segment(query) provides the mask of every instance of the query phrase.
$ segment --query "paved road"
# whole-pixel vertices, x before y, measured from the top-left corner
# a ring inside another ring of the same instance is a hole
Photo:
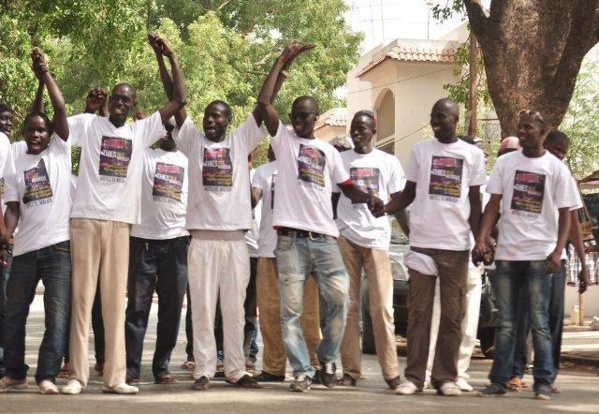
[[[432,390],[425,391],[424,395],[409,397],[400,397],[385,389],[386,385],[381,379],[376,358],[372,356],[365,356],[365,378],[357,388],[337,388],[329,390],[317,385],[307,394],[290,393],[286,390],[289,383],[267,385],[261,390],[238,390],[220,381],[214,381],[210,390],[203,392],[190,392],[191,379],[188,372],[181,370],[179,366],[184,358],[184,331],[180,336],[178,346],[173,356],[172,371],[181,380],[178,384],[167,386],[154,385],[151,381],[150,363],[155,332],[156,311],[154,307],[144,355],[143,375],[140,395],[131,396],[104,395],[100,392],[101,378],[92,373],[90,386],[86,392],[78,396],[44,396],[37,394],[37,388],[33,383],[29,390],[0,395],[0,413],[141,413],[145,414],[185,412],[204,413],[281,413],[352,413],[356,412],[381,413],[403,412],[408,413],[477,413],[483,411],[487,414],[512,412],[527,413],[599,413],[599,378],[596,371],[566,371],[559,377],[559,386],[562,391],[551,401],[545,402],[533,400],[531,391],[527,390],[519,394],[512,394],[505,398],[483,399],[469,393],[460,398],[437,397]],[[31,382],[43,327],[41,297],[37,295],[29,320],[27,342],[28,351],[27,360],[31,367],[30,378]],[[480,387],[484,386],[491,361],[475,358],[472,367],[472,385]],[[402,369],[405,365],[405,358],[400,358]]]

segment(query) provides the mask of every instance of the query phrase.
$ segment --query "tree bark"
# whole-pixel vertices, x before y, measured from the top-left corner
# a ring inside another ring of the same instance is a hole
[[[599,0],[573,0],[563,1],[541,0],[492,0],[489,15],[485,14],[479,0],[463,0],[467,11],[471,29],[479,41],[484,61],[489,92],[500,122],[503,136],[513,135],[517,132],[518,114],[521,109],[536,109],[544,116],[546,127],[557,127],[561,123],[569,105],[583,58],[592,47],[599,42]]]

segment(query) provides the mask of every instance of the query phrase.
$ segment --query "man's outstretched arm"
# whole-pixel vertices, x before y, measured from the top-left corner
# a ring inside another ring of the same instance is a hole
[[[262,119],[263,120],[270,135],[275,136],[278,130],[279,122],[279,116],[272,104],[278,90],[282,84],[286,76],[282,71],[290,67],[291,63],[299,54],[307,50],[313,49],[315,45],[309,44],[294,43],[284,49],[280,56],[276,60],[263,85],[258,97],[258,109]]]

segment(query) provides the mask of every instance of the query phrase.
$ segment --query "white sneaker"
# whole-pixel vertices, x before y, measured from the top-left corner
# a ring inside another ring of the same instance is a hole
[[[457,384],[453,382],[445,382],[438,388],[437,393],[438,394],[446,396],[461,396],[462,392]]]
[[[64,394],[71,395],[77,395],[81,393],[82,391],[82,385],[80,381],[76,379],[70,379],[67,383],[66,385],[61,388],[61,392]]]
[[[465,392],[469,392],[473,391],[473,387],[463,378],[458,378],[457,382],[456,380],[456,384],[460,389],[460,390]]]
[[[41,394],[58,394],[59,392],[58,388],[54,383],[49,380],[42,380],[38,385]]]
[[[416,393],[420,393],[423,391],[420,389],[414,384],[410,381],[406,380],[395,389],[396,394],[401,395],[412,395]]]
[[[103,393],[122,394],[135,394],[139,393],[139,388],[134,386],[129,385],[126,383],[122,383],[111,387],[105,385],[101,388]]]

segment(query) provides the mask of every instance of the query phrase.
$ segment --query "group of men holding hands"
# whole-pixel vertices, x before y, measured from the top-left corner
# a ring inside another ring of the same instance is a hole
[[[88,347],[90,318],[96,290],[100,289],[105,333],[105,357],[102,392],[128,394],[138,393],[143,342],[154,290],[159,296],[158,337],[151,370],[158,385],[177,382],[167,367],[176,341],[184,295],[189,286],[193,326],[194,391],[208,390],[215,373],[217,353],[214,335],[215,312],[219,296],[224,330],[224,373],[229,385],[260,389],[260,382],[285,380],[286,358],[294,371],[290,391],[307,392],[312,384],[354,386],[362,378],[359,328],[362,272],[366,275],[378,358],[384,380],[397,394],[409,395],[423,390],[429,348],[433,297],[437,279],[440,286],[441,316],[430,384],[443,396],[460,396],[457,366],[473,237],[477,235],[473,260],[492,260],[491,231],[500,212],[496,284],[510,291],[513,279],[524,280],[530,294],[531,325],[540,362],[535,364],[535,396],[545,399],[552,379],[551,345],[546,318],[551,275],[559,265],[569,229],[569,211],[580,203],[568,169],[541,148],[546,131],[541,117],[527,112],[520,119],[522,150],[494,167],[487,190],[492,196],[481,226],[481,187],[487,183],[484,152],[456,137],[459,108],[455,102],[442,98],[432,107],[430,123],[436,138],[414,145],[406,174],[397,158],[374,148],[376,116],[368,110],[356,112],[349,127],[354,149],[340,153],[332,146],[313,137],[319,110],[316,99],[302,95],[292,103],[289,126],[284,125],[272,105],[294,59],[314,45],[294,43],[282,51],[262,86],[255,109],[235,131],[227,132],[233,115],[226,101],[213,101],[206,107],[200,129],[185,112],[186,95],[183,78],[173,50],[162,37],[149,35],[169,102],[147,118],[127,123],[137,104],[134,86],[122,82],[107,96],[99,89],[89,95],[87,113],[67,117],[63,98],[40,49],[32,51],[34,73],[48,92],[54,111],[52,120],[36,109],[24,119],[23,133],[27,150],[12,155],[7,136],[0,134],[0,168],[4,180],[6,212],[0,228],[6,259],[12,246],[12,263],[2,318],[3,376],[0,391],[27,387],[25,356],[25,323],[38,281],[43,280],[46,331],[40,349],[35,380],[42,394],[57,394],[56,377],[68,348],[70,374],[62,394],[78,394],[86,388],[89,376]],[[385,214],[395,214],[409,233],[410,307],[408,331],[408,360],[403,383],[400,379],[394,332],[391,269],[388,250],[392,230]],[[264,346],[263,371],[254,377],[246,372],[244,346],[245,302],[251,264],[243,234],[252,226],[252,208],[261,200],[261,221],[258,252],[257,295]],[[501,303],[496,352],[509,359],[513,299]],[[250,180],[246,160],[265,135],[262,123],[270,136],[269,163],[258,168]],[[501,395],[509,379],[494,364],[491,386],[480,395]],[[71,177],[71,145],[81,145],[81,160],[76,184]],[[338,379],[336,363],[340,355],[344,375]],[[409,227],[403,211],[412,204]]]

